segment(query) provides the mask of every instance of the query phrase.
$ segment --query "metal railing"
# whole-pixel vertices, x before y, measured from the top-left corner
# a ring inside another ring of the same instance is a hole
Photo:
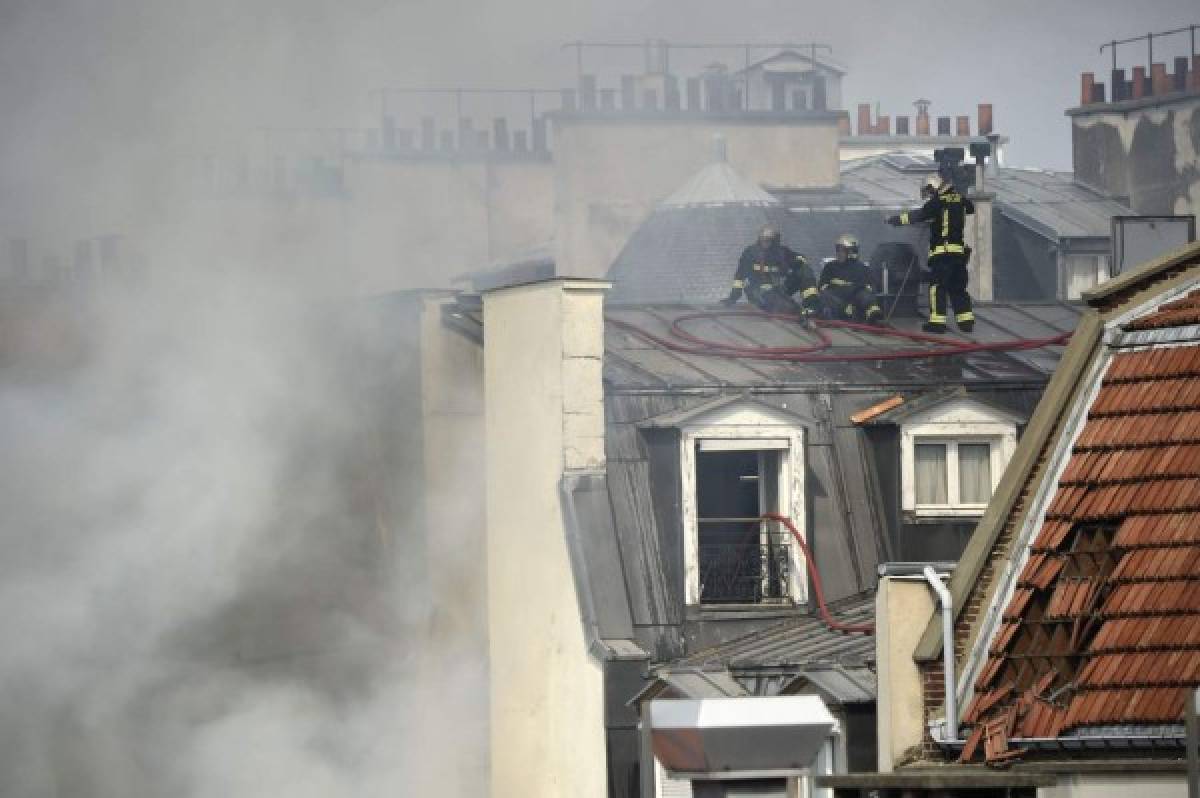
[[[704,604],[733,603],[753,604],[762,603],[782,603],[790,599],[790,543],[783,539],[772,539],[766,542],[742,543],[703,543],[698,547],[700,587],[700,601]]]

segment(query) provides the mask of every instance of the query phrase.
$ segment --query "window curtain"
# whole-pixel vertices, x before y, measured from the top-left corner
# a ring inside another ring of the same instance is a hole
[[[992,481],[990,465],[990,445],[986,443],[977,443],[969,444],[963,443],[958,446],[960,501],[964,504],[985,504],[990,500],[992,491]]]
[[[947,505],[947,473],[946,446],[942,444],[916,444],[914,448],[916,495],[916,504],[921,505]]]

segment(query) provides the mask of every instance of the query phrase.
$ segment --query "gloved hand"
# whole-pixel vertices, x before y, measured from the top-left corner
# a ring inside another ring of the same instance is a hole
[[[731,307],[736,304],[739,298],[738,294],[731,293],[730,295],[720,301],[720,304],[725,307]]]
[[[887,223],[892,226],[900,226],[902,222],[899,215],[892,215],[887,218]]]

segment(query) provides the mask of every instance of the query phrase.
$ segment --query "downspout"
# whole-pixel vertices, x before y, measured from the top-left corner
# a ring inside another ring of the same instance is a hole
[[[927,582],[937,595],[941,607],[943,635],[944,677],[945,707],[947,742],[956,742],[959,737],[955,674],[953,626],[953,601],[951,595],[932,566],[925,566],[922,572]]]

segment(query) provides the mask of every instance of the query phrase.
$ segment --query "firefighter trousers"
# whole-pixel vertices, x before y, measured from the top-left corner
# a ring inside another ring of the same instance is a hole
[[[875,322],[882,319],[882,311],[873,292],[865,286],[852,286],[836,287],[828,286],[820,291],[820,301],[826,318]]]
[[[928,263],[930,274],[929,299],[930,304],[929,323],[946,326],[949,309],[953,310],[956,323],[962,329],[969,330],[973,327],[974,319],[972,301],[967,291],[968,279],[967,256],[963,254],[941,254],[930,257]]]

